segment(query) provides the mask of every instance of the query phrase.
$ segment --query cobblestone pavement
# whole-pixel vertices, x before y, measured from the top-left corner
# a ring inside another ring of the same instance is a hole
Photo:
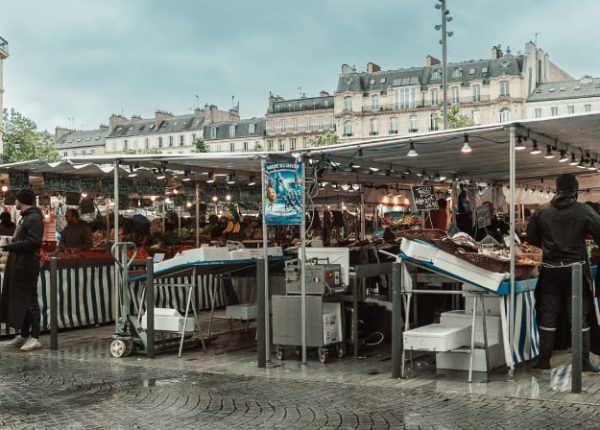
[[[3,348],[0,353],[0,429],[54,428],[59,429],[185,429],[189,428],[238,429],[278,428],[283,429],[403,429],[528,429],[559,428],[596,429],[600,427],[600,406],[566,401],[534,400],[511,397],[438,392],[425,386],[420,388],[366,386],[346,383],[284,380],[276,378],[196,372],[185,369],[149,369],[143,366],[108,360],[101,365],[96,361],[57,356],[48,356],[10,352]]]

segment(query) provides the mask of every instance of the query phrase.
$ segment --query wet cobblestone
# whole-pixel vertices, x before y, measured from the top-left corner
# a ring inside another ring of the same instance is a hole
[[[327,382],[278,380],[274,378],[227,375],[168,369],[150,369],[138,366],[116,365],[110,361],[100,365],[96,362],[57,357],[48,357],[0,352],[0,429],[187,429],[197,428],[220,429],[461,429],[528,429],[559,428],[595,429],[600,427],[600,407],[563,401],[533,400],[497,396],[441,393],[423,388],[377,387]]]

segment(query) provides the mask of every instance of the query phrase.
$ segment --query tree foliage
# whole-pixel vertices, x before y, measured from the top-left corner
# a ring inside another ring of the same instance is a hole
[[[20,113],[13,108],[10,111],[4,108],[3,117],[5,132],[3,137],[4,147],[4,162],[14,162],[30,160],[57,161],[60,157],[54,145],[53,138],[47,131],[38,131],[36,123]]]
[[[460,114],[460,110],[458,105],[452,105],[448,112],[448,126],[450,129],[454,129],[472,126],[473,122],[472,118],[467,115]]]
[[[209,152],[209,149],[203,138],[197,138],[194,143],[194,152],[203,153]]]
[[[339,136],[334,133],[328,133],[311,137],[308,141],[308,145],[311,147],[331,145],[338,144],[339,142]]]
[[[253,150],[255,152],[262,152],[264,149],[263,145],[262,145],[259,143],[255,143]]]

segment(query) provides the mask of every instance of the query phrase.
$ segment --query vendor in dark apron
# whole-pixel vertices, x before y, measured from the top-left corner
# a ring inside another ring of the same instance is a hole
[[[561,321],[559,317],[565,307],[568,320],[571,321],[571,273],[573,264],[583,263],[582,331],[583,371],[596,372],[600,370],[591,364],[589,359],[590,347],[590,337],[588,317],[593,311],[593,300],[590,269],[585,241],[589,234],[600,246],[600,216],[591,207],[577,202],[577,197],[579,186],[576,177],[571,174],[562,174],[556,180],[557,194],[549,204],[544,206],[534,213],[529,222],[527,232],[527,240],[534,245],[542,247],[543,253],[543,262],[536,290],[536,309],[539,319],[540,354],[534,368],[549,369],[557,329]]]

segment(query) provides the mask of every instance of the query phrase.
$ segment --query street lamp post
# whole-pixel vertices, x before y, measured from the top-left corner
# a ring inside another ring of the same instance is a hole
[[[439,42],[442,46],[442,75],[443,97],[443,109],[444,129],[448,129],[448,114],[447,91],[447,37],[452,37],[453,32],[447,32],[447,22],[452,21],[452,17],[449,16],[449,11],[446,6],[446,0],[438,0],[435,6],[436,8],[441,10],[442,21],[441,25],[436,25],[434,29],[442,31],[442,37]]]

